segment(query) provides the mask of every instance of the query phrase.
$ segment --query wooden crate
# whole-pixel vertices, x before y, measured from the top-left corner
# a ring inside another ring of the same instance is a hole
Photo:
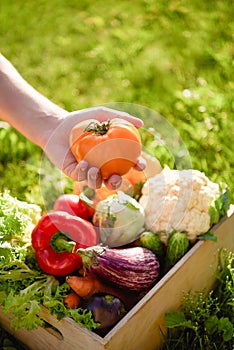
[[[162,340],[160,328],[165,332],[164,318],[165,312],[175,310],[179,307],[183,293],[189,291],[200,291],[204,289],[210,290],[214,283],[217,264],[217,252],[222,247],[227,248],[229,251],[234,250],[234,214],[229,217],[224,219],[220,223],[215,226],[213,230],[218,238],[218,242],[206,241],[199,241],[130,311],[107,335],[103,338],[79,326],[72,320],[68,318],[59,321],[44,308],[42,314],[43,318],[52,327],[44,328],[41,327],[33,331],[27,331],[23,329],[17,331],[13,331],[10,326],[10,316],[0,312],[0,320],[2,324],[7,330],[33,350],[70,350],[74,349],[85,350],[118,350],[122,349],[129,350],[155,350],[161,344]]]

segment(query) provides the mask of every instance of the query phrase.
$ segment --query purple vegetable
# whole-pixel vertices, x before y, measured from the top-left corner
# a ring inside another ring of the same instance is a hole
[[[109,295],[95,295],[90,301],[87,307],[88,310],[92,312],[95,322],[101,323],[100,324],[97,329],[99,334],[106,330],[110,329],[112,327],[125,315],[126,311],[124,306],[122,302],[117,298],[113,296]]]
[[[137,291],[141,291],[150,287],[155,283],[158,277],[160,265],[158,259],[152,251],[142,247],[136,247],[117,249],[101,247],[101,245],[84,249],[79,249],[79,254],[82,258],[83,264],[90,271],[106,281],[116,285],[121,288]]]

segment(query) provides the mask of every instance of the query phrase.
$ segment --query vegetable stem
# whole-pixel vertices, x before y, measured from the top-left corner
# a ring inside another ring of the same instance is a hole
[[[77,250],[77,254],[81,257],[84,269],[87,269],[92,266],[100,264],[98,262],[98,255],[104,252],[105,250],[105,248],[100,246],[92,246],[94,247],[86,248],[87,249],[80,248]]]
[[[53,248],[56,252],[68,252],[72,253],[74,248],[76,244],[74,241],[69,240],[68,235],[67,237],[66,233],[60,232],[56,232],[52,237],[50,243]]]
[[[84,132],[94,132],[96,134],[103,135],[107,133],[109,129],[110,124],[110,120],[106,121],[108,122],[101,122],[103,123],[95,122],[91,122],[84,130]]]

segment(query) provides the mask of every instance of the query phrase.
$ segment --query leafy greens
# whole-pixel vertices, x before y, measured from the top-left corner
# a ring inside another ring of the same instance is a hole
[[[91,313],[82,308],[71,310],[66,308],[63,302],[64,297],[69,293],[70,287],[65,280],[58,280],[54,276],[45,274],[39,269],[31,243],[31,232],[41,215],[41,210],[39,206],[20,201],[12,197],[8,192],[0,193],[0,301],[3,313],[11,313],[12,319],[11,326],[15,329],[24,328],[28,330],[32,330],[45,323],[41,315],[43,305],[60,320],[64,317],[72,317],[76,322],[90,330],[95,329],[97,325],[94,321]]]

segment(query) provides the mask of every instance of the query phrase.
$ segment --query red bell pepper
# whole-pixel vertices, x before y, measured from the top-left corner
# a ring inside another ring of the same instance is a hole
[[[57,276],[64,276],[73,272],[82,267],[82,259],[78,256],[76,252],[78,248],[92,246],[97,244],[97,233],[93,225],[89,222],[83,219],[61,211],[55,211],[43,215],[33,230],[31,238],[32,240],[32,245],[36,253],[36,257],[39,267],[45,272]],[[71,243],[72,247],[64,250],[61,246],[67,246]]]
[[[63,194],[59,196],[56,200],[54,204],[53,210],[58,211],[64,211],[68,213],[73,215],[78,216],[86,220],[91,221],[94,214],[95,209],[93,207],[93,202],[83,193],[79,194],[81,195],[73,194]]]

